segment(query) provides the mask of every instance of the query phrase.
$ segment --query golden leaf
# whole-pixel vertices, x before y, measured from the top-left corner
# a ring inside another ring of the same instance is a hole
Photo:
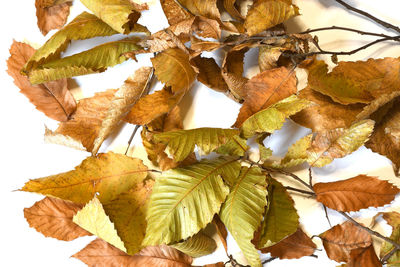
[[[66,22],[70,12],[70,8],[72,4],[72,0],[61,1],[63,2],[58,4],[54,2],[52,5],[48,5],[44,6],[42,2],[44,0],[36,0],[35,2],[37,21],[38,26],[43,35],[47,35],[48,31],[55,29],[59,29],[64,26]]]

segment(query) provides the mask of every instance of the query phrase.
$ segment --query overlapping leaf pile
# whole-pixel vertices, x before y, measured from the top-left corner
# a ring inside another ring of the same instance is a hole
[[[237,1],[224,0],[221,6],[216,0],[160,0],[170,27],[152,34],[137,22],[147,5],[136,4],[128,0],[80,0],[92,13],[84,12],[65,25],[72,1],[36,0],[38,24],[44,34],[54,28],[60,29],[37,51],[25,43],[13,42],[7,63],[8,71],[21,91],[36,107],[50,118],[61,121],[56,131],[46,130],[46,141],[89,151],[93,154],[72,171],[28,181],[21,190],[41,194],[47,197],[23,211],[29,224],[44,235],[67,241],[86,235],[99,237],[74,256],[90,266],[191,266],[193,258],[210,254],[216,249],[216,242],[202,231],[210,224],[216,225],[227,252],[226,229],[232,234],[251,267],[262,266],[258,251],[283,259],[293,259],[312,255],[317,247],[302,229],[294,202],[287,187],[271,175],[277,171],[295,178],[283,169],[306,164],[313,168],[323,167],[337,158],[345,157],[365,144],[375,152],[385,155],[392,161],[397,174],[400,165],[399,108],[400,84],[399,59],[389,58],[359,62],[340,62],[329,74],[326,62],[312,59],[300,65],[308,71],[308,86],[298,93],[295,70],[299,62],[289,60],[290,56],[309,52],[309,46],[317,41],[307,34],[288,34],[282,23],[299,14],[299,8],[289,0],[257,0],[244,12]],[[309,185],[307,193],[326,206],[341,213],[389,204],[400,190],[386,181],[365,174],[347,180]],[[242,104],[239,114],[232,129],[206,128],[183,130],[179,104],[196,80]],[[347,221],[319,235],[330,259],[352,266],[380,266],[380,262],[374,251],[370,232]],[[157,53],[152,59],[152,66],[139,69],[117,89],[111,89],[76,102],[67,87],[67,78],[101,72],[141,53]],[[143,164],[142,160],[111,152],[97,154],[102,143],[123,122],[144,126],[141,135],[149,160],[163,172],[155,177],[148,174],[153,170]],[[289,117],[313,132],[297,141],[280,161],[271,160],[272,150],[264,146],[264,140],[282,127]],[[103,44],[75,55],[61,57],[71,41],[118,34],[125,34],[127,38]],[[250,78],[244,77],[244,56],[251,49],[258,49],[260,73]],[[392,241],[399,242],[400,216],[395,212],[382,214],[393,228]],[[389,242],[382,247],[381,256],[392,253],[387,260],[395,266],[400,256],[395,245]],[[255,139],[258,144],[260,160],[256,163],[248,159],[249,144]],[[222,50],[225,56],[220,66],[214,58],[203,57],[202,52]],[[161,90],[148,94],[154,76],[166,86]],[[211,159],[201,158],[213,152],[219,155]],[[230,20],[223,20],[222,12],[230,15]],[[224,266],[221,262],[208,266]]]

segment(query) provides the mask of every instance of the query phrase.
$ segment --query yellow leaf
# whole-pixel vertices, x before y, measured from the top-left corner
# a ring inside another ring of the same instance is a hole
[[[184,253],[192,257],[199,257],[208,255],[212,253],[216,250],[217,246],[215,240],[206,235],[205,235],[202,231],[197,234],[191,237],[187,240],[183,242],[172,245],[170,246],[174,248],[175,248]]]

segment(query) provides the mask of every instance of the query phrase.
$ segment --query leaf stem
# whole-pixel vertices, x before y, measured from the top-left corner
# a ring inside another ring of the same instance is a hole
[[[310,195],[313,196],[315,196],[315,194],[316,193],[305,190],[300,189],[288,186],[284,187],[288,190],[297,192]]]
[[[354,32],[361,35],[365,35],[381,37],[392,37],[390,36],[385,34],[379,33],[368,32],[355,29],[346,27],[338,26],[330,26],[328,27],[324,27],[312,29],[309,29],[298,34],[307,34],[320,31],[334,30],[338,30]]]
[[[256,164],[260,167],[269,172],[274,172],[283,174],[290,177],[304,185],[306,187],[312,190],[313,192],[313,190],[312,186],[311,186],[304,181],[298,176],[293,173],[289,172],[279,169],[272,168],[263,166],[260,164]]]
[[[142,125],[136,125],[134,130],[128,142],[128,145],[126,151],[125,150],[125,154],[126,156],[128,152],[134,137],[141,126]]]

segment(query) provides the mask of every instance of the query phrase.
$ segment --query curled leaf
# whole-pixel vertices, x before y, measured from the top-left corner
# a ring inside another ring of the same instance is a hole
[[[70,8],[73,0],[67,0],[60,3],[53,3],[52,5],[48,5],[44,6],[42,2],[45,2],[42,0],[36,0],[35,2],[37,21],[38,26],[43,35],[47,35],[48,31],[55,29],[59,29],[64,26],[66,22],[70,12]]]
[[[201,232],[199,232],[199,233],[191,237],[183,242],[172,245],[170,246],[174,248],[175,248],[184,253],[192,257],[199,257],[211,254],[212,253],[216,250],[217,246],[215,241],[211,238]]]

